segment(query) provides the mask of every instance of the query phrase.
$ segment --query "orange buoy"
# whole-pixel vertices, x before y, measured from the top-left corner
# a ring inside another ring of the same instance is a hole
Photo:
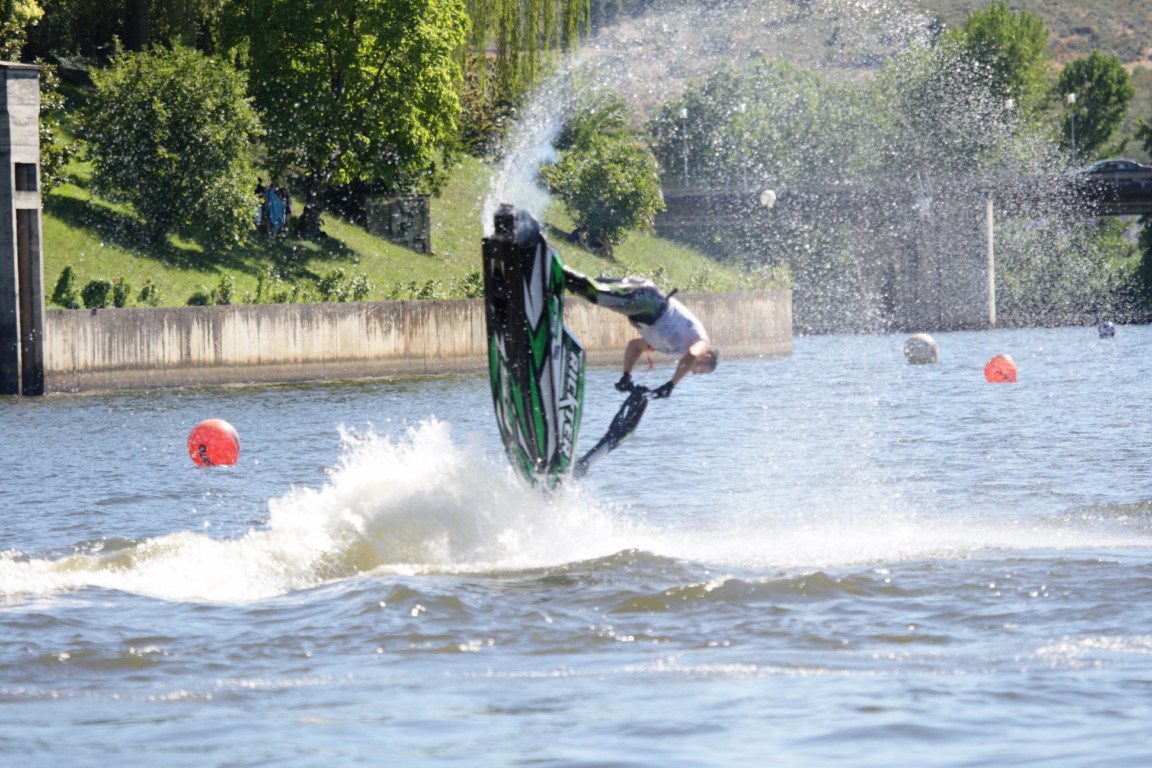
[[[238,433],[229,422],[219,419],[208,419],[197,424],[190,433],[188,440],[188,452],[193,461],[201,466],[222,465],[234,465],[238,459],[240,447]]]
[[[1016,364],[1010,356],[1003,354],[997,354],[990,359],[986,364],[984,368],[984,374],[987,381],[991,383],[1013,383],[1017,381],[1017,373]]]

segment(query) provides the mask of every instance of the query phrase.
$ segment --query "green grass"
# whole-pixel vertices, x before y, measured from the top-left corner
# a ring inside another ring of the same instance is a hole
[[[299,285],[309,285],[338,268],[350,275],[365,274],[374,287],[370,300],[403,295],[413,287],[430,287],[444,295],[460,287],[464,279],[480,267],[481,209],[491,183],[492,169],[469,157],[456,168],[445,191],[431,202],[433,256],[421,255],[392,244],[328,213],[323,228],[328,237],[319,243],[292,239],[256,240],[231,251],[207,251],[198,244],[172,239],[160,249],[143,246],[138,223],[129,209],[111,204],[91,194],[90,170],[81,162],[73,163],[74,182],[45,196],[43,225],[46,287],[49,294],[64,266],[74,267],[80,288],[90,280],[123,278],[137,290],[149,279],[159,285],[164,305],[183,305],[194,292],[215,288],[226,275],[234,280],[234,301],[255,295],[258,274],[271,267]],[[1137,93],[1118,138],[1131,138],[1137,118],[1152,119],[1152,58],[1147,47],[1152,31],[1152,5],[1124,0],[1096,0],[1092,3],[1070,4],[1063,0],[1023,0],[1010,6],[1039,14],[1051,33],[1049,50],[1057,66],[1095,49],[1116,54],[1130,67]],[[725,290],[745,286],[742,276],[698,251],[645,233],[633,233],[615,252],[615,259],[599,258],[563,241],[573,225],[560,204],[554,204],[542,214],[552,240],[566,260],[582,271],[617,275],[629,272],[646,274],[671,287]],[[940,17],[948,26],[962,26],[970,11],[987,6],[987,0],[911,0],[915,5]],[[86,100],[86,89],[65,83],[64,90],[71,114]],[[1123,154],[1138,160],[1150,159],[1137,142],[1131,141]],[[66,119],[65,132],[73,126]]]
[[[49,296],[62,270],[70,265],[77,275],[77,289],[94,279],[122,279],[132,286],[133,299],[147,280],[158,286],[162,305],[184,305],[195,292],[215,290],[227,276],[233,281],[233,302],[253,301],[262,270],[273,269],[287,281],[311,288],[317,280],[341,268],[347,277],[365,274],[373,287],[368,300],[412,297],[461,298],[465,279],[479,270],[483,204],[494,172],[478,159],[464,158],[440,197],[431,200],[433,255],[418,254],[368,233],[365,229],[326,213],[324,219],[325,238],[315,241],[292,238],[254,238],[240,247],[227,250],[208,250],[197,243],[171,238],[160,247],[147,247],[138,220],[128,207],[110,203],[91,193],[91,171],[82,161],[72,164],[72,181],[45,196],[43,225],[46,290]],[[553,203],[543,215],[551,240],[565,259],[579,269],[596,274],[648,274],[671,286],[728,290],[747,285],[738,271],[713,261],[699,251],[644,233],[632,233],[611,259],[600,258],[564,241],[573,224],[559,203]]]

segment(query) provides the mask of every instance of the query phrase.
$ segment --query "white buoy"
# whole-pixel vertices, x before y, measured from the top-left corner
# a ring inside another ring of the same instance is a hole
[[[769,209],[774,207],[777,197],[776,193],[770,189],[764,189],[760,194],[759,201],[762,206]]]
[[[938,359],[938,347],[936,342],[929,334],[919,333],[908,338],[904,345],[904,353],[908,364],[935,364]]]

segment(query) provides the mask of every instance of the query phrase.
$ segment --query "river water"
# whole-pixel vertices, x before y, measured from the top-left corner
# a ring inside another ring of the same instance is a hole
[[[932,367],[905,364],[901,336],[802,337],[790,357],[725,361],[715,374],[685,380],[668,401],[653,401],[635,437],[595,467],[581,486],[544,499],[514,478],[499,445],[486,379],[479,377],[0,399],[4,482],[0,487],[0,754],[10,766],[694,766],[1147,766],[1152,758],[1152,429],[1149,425],[1152,327],[1125,327],[1106,340],[1090,328],[937,334],[941,361]],[[196,467],[184,447],[190,428],[206,417],[227,419],[239,430],[243,451],[235,467]],[[613,370],[590,371],[581,445],[591,447],[620,403]],[[1017,384],[985,383],[982,365],[995,353],[1010,353],[1020,369]],[[661,365],[640,380],[659,385],[671,370]]]

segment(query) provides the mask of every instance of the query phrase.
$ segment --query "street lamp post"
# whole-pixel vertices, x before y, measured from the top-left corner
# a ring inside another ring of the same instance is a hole
[[[680,108],[680,116],[682,124],[682,147],[683,151],[684,181],[686,188],[689,182],[688,173],[688,140],[686,123],[688,115],[688,111],[686,107]]]
[[[1077,97],[1075,93],[1070,93],[1066,95],[1066,101],[1070,110],[1070,123],[1071,129],[1070,133],[1071,139],[1071,148],[1073,165],[1076,165],[1076,148],[1075,125],[1075,108]]]
[[[746,119],[747,103],[742,101],[739,105],[741,137],[740,136],[741,159],[741,167],[740,171],[742,192],[747,189],[747,155],[746,151],[747,133]]]

